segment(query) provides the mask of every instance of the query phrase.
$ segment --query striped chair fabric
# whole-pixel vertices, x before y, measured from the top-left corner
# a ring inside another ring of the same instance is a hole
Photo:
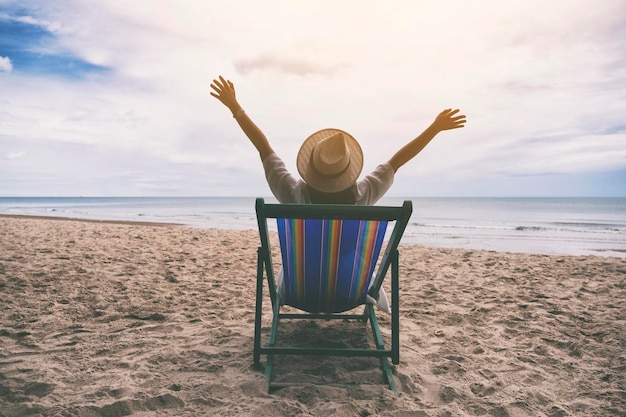
[[[283,219],[278,217],[277,222],[282,257],[284,294],[281,303],[312,313],[338,313],[350,310],[366,302],[367,294],[386,231],[387,221],[359,220]]]

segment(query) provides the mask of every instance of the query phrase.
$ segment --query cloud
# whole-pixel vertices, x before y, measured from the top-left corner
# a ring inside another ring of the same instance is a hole
[[[235,70],[241,74],[246,75],[255,71],[273,71],[281,73],[301,76],[314,75],[314,74],[329,75],[335,73],[337,69],[330,66],[326,66],[310,61],[304,60],[292,59],[285,57],[279,57],[268,55],[264,55],[248,59],[241,59],[234,62]]]
[[[4,12],[0,12],[0,20],[18,22],[34,26],[40,26],[51,32],[56,32],[62,29],[60,22],[51,22],[47,20],[35,18],[34,16],[20,14],[22,11],[18,8],[10,11],[14,13],[17,12],[17,14],[12,14]]]
[[[26,153],[22,151],[18,152],[9,152],[5,154],[5,158],[11,160],[17,159],[23,157]]]
[[[9,57],[4,57],[0,56],[0,72],[11,72],[13,68],[12,63]]]

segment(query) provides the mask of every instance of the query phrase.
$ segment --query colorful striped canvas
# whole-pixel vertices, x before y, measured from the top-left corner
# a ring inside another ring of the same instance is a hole
[[[339,313],[365,303],[368,289],[381,248],[388,222],[348,220],[277,219],[284,278],[284,303],[308,312]]]

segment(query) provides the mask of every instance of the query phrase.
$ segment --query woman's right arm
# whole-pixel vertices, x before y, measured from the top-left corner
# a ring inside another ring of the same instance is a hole
[[[266,157],[274,152],[268,140],[261,130],[256,125],[244,111],[237,101],[235,91],[234,85],[230,80],[226,80],[220,75],[219,80],[214,79],[211,87],[215,92],[209,93],[215,97],[227,107],[231,112],[233,116],[241,128],[260,154],[261,160],[265,160]]]

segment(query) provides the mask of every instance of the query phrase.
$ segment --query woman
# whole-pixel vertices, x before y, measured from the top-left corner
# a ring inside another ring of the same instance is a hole
[[[288,172],[283,162],[275,152],[266,137],[245,112],[236,99],[234,84],[221,76],[213,81],[211,95],[217,98],[232,112],[233,116],[243,131],[258,151],[260,155],[270,189],[280,203],[327,203],[365,205],[372,205],[378,201],[392,185],[395,174],[399,168],[418,154],[439,132],[464,127],[466,120],[465,115],[457,115],[459,110],[448,109],[441,112],[426,130],[399,150],[386,162],[380,165],[371,173],[358,181],[363,165],[363,153],[357,141],[348,133],[338,129],[324,129],[314,133],[304,141],[298,153],[297,164],[298,170],[303,180],[297,179]]]

